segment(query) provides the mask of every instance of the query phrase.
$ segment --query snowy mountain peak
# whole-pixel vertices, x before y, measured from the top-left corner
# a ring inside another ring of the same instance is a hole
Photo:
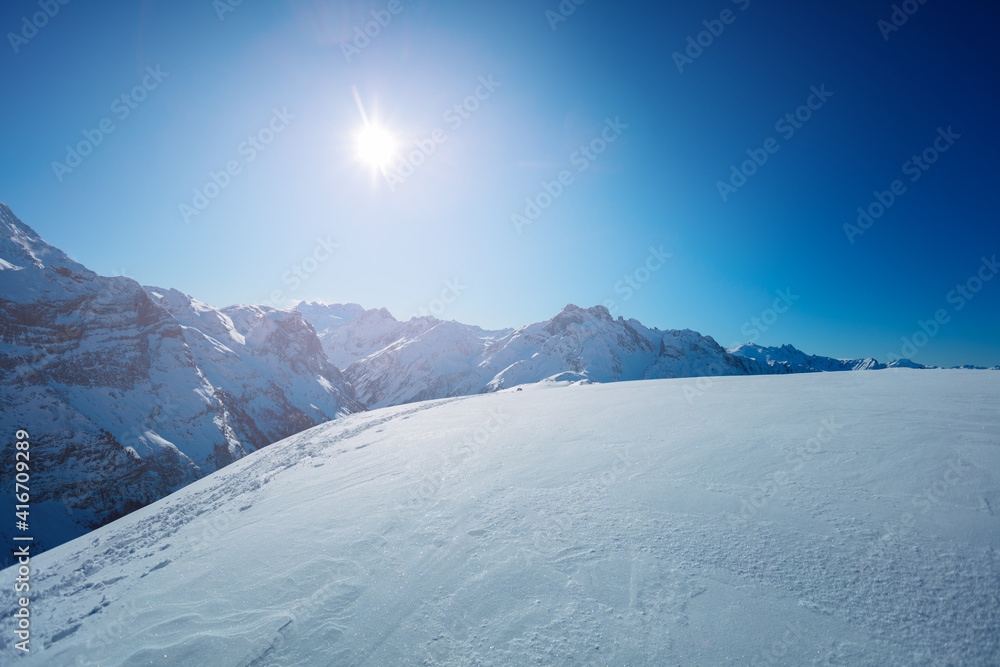
[[[36,232],[17,218],[6,204],[0,203],[0,258],[12,268],[23,268],[27,266],[34,266],[38,268],[43,268],[44,264],[39,256],[33,250],[43,250],[45,245]]]
[[[909,359],[904,358],[891,361],[885,365],[888,368],[901,368],[924,369],[925,366]]]
[[[144,288],[148,295],[157,303],[167,309],[182,326],[211,330],[217,333],[224,333],[223,339],[231,340],[240,346],[245,344],[245,338],[236,328],[230,317],[226,315],[217,309],[175,289],[166,289],[148,286]]]
[[[295,308],[313,327],[328,357],[338,369],[345,369],[353,363],[385,348],[403,338],[422,334],[437,325],[441,321],[431,316],[415,317],[406,322],[400,322],[385,308],[366,310],[356,304],[327,305],[316,303],[300,303]]]
[[[612,322],[613,320],[607,308],[601,305],[586,309],[581,308],[573,304],[569,304],[546,324],[545,330],[552,335],[564,334],[571,325],[580,325],[594,319]]]
[[[318,315],[328,317],[335,317],[345,322],[347,322],[367,311],[363,306],[355,303],[329,304],[319,301],[298,301],[294,307],[294,309],[309,315]]]
[[[359,315],[357,319],[371,321],[375,321],[396,323],[400,322],[384,307],[367,310]],[[429,319],[436,321],[435,317]],[[421,318],[411,318],[414,319],[423,319]]]
[[[28,268],[43,270],[47,268],[61,278],[51,277],[54,282],[61,282],[66,278],[85,278],[95,275],[79,263],[71,259],[62,251],[44,241],[33,229],[18,218],[7,205],[0,203],[0,266],[3,270],[12,271]]]

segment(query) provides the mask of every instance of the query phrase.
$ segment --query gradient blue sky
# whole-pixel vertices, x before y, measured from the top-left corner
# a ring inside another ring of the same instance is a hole
[[[464,289],[439,315],[491,329],[548,319],[570,301],[584,307],[614,300],[614,312],[660,328],[693,328],[727,345],[754,337],[760,344],[792,343],[808,352],[843,357],[895,357],[922,322],[944,309],[948,321],[910,357],[927,364],[1000,364],[1000,279],[985,283],[971,300],[948,294],[981,271],[982,258],[998,253],[998,10],[988,3],[929,0],[885,41],[877,23],[892,14],[892,2],[765,2],[761,0],[661,3],[586,1],[553,30],[545,13],[560,2],[400,2],[401,12],[349,63],[340,45],[388,2],[244,1],[220,19],[213,1],[68,3],[15,53],[8,33],[22,31],[22,18],[39,12],[38,1],[14,0],[0,8],[4,89],[0,198],[47,240],[99,273],[182,290],[215,305],[305,298],[385,307],[402,319],[431,306],[453,280]],[[362,125],[352,86],[372,116],[407,146],[441,128],[448,138],[395,190],[356,157],[353,138]],[[518,233],[510,218],[566,168],[574,179],[532,225]],[[899,178],[907,191],[852,245],[843,227]],[[716,184],[772,137],[781,148],[725,202]],[[242,169],[203,212],[185,223],[178,209],[233,159]],[[107,117],[116,127],[79,166],[58,179],[53,163]],[[680,73],[672,55],[728,8],[736,18]],[[949,126],[961,137],[914,183],[902,168]],[[572,163],[574,151],[598,137],[610,117],[628,125],[583,173]],[[113,102],[157,66],[170,75],[122,120]],[[774,123],[806,102],[813,86],[834,93],[789,139]],[[500,86],[456,129],[444,114],[475,91],[480,77],[493,78]],[[251,162],[240,143],[267,126],[277,108],[295,116]],[[673,256],[631,295],[624,284],[660,245]],[[785,288],[799,298],[773,322],[767,310]],[[328,261],[310,265],[319,237],[338,244]],[[302,282],[288,272],[303,263],[314,271]]]

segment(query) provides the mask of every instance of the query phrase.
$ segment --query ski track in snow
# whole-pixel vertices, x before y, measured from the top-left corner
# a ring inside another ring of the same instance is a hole
[[[353,415],[288,438],[94,532],[32,560],[32,655],[13,650],[10,612],[0,623],[0,660],[3,664],[420,665],[690,665],[747,664],[881,665],[1000,664],[1000,575],[997,471],[1000,467],[1000,376],[984,371],[896,371],[850,374],[719,378],[691,401],[686,379],[546,388],[408,405]],[[0,609],[13,610],[13,568],[0,573]]]

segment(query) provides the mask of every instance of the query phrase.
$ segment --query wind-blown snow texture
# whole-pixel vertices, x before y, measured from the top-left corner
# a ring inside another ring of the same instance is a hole
[[[3,664],[406,665],[650,664],[993,665],[1000,663],[1000,486],[1000,375],[973,371],[899,371],[714,378],[692,399],[687,379],[584,385],[553,382],[481,396],[428,402],[356,414],[311,429],[248,456],[171,496],[32,560],[32,653],[21,661],[12,644],[13,568],[0,573],[0,659]]]

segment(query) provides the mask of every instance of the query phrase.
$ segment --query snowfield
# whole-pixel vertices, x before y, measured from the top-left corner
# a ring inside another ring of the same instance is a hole
[[[32,559],[30,656],[13,648],[14,567],[0,572],[0,661],[5,665],[725,665],[1000,665],[1000,373],[900,369],[871,372],[657,380],[608,384],[548,382],[486,395],[433,401],[355,414],[310,429],[252,454],[138,511]]]

